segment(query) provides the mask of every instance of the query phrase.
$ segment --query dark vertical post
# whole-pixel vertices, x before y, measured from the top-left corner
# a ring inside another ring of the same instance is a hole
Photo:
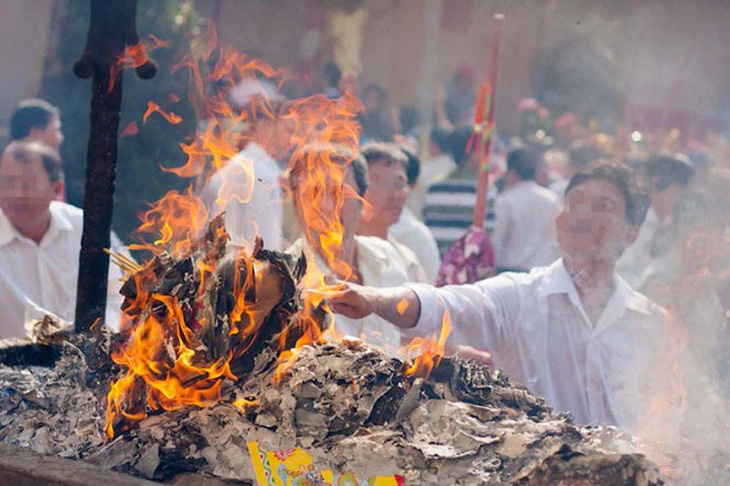
[[[135,24],[136,10],[136,0],[92,0],[90,29],[85,50],[81,58],[74,66],[74,71],[77,76],[84,79],[92,78],[92,92],[84,203],[83,231],[79,261],[75,326],[76,332],[88,332],[92,324],[98,319],[104,319],[106,303],[109,257],[103,250],[109,247],[117,160],[117,136],[119,125],[122,91],[122,69],[111,69],[123,57],[126,46],[138,43]],[[143,66],[138,66],[138,72],[142,77],[151,78],[156,71],[155,66],[148,60]]]

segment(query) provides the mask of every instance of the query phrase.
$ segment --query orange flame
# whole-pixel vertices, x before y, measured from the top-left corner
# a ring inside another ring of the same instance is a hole
[[[122,328],[126,341],[111,357],[126,371],[111,385],[108,397],[106,433],[110,437],[146,416],[150,411],[175,409],[189,405],[206,406],[221,400],[221,386],[224,379],[237,380],[230,367],[233,352],[212,362],[206,358],[206,348],[196,334],[211,320],[206,313],[190,308],[191,302],[178,302],[176,297],[148,290],[155,281],[155,266],[150,263],[131,277],[137,293],[125,303]],[[247,133],[239,128],[247,122],[247,114],[230,104],[226,90],[209,90],[216,83],[234,85],[247,77],[256,78],[262,75],[275,75],[277,71],[261,61],[250,59],[231,50],[223,51],[215,64],[207,71],[209,59],[215,46],[215,31],[211,27],[204,37],[194,39],[190,50],[175,68],[188,67],[192,86],[188,99],[204,109],[197,114],[206,116],[206,127],[189,143],[180,144],[188,160],[184,166],[167,170],[183,177],[209,176],[229,161],[247,140]],[[141,237],[151,237],[152,241],[129,246],[134,250],[145,249],[162,258],[166,251],[179,258],[190,256],[195,249],[193,245],[201,236],[210,216],[205,204],[195,195],[191,184],[185,192],[170,191],[141,215],[142,223],[136,233]],[[242,346],[234,348],[238,354],[245,353],[277,301],[276,289],[263,281],[266,271],[259,272],[251,255],[240,253],[234,262],[247,267],[236,272],[232,290],[233,306],[227,319],[229,333]],[[206,257],[195,261],[196,291],[202,302],[212,284],[218,260]],[[159,39],[152,37],[152,44],[142,43],[127,50],[125,57],[115,64],[116,69],[141,65],[146,59],[145,51],[164,45]],[[153,113],[158,113],[171,123],[179,123],[182,119],[174,113],[165,111],[151,100],[143,117],[144,122]],[[224,184],[218,198],[235,197],[246,200],[251,194],[235,192]],[[244,167],[241,176],[253,182],[254,173]],[[169,102],[179,102],[179,95],[170,94]],[[225,230],[218,227],[217,234],[225,236]],[[266,99],[258,101],[264,106]]]
[[[134,390],[135,381],[142,379],[147,386],[146,410],[175,410],[188,405],[208,406],[220,400],[221,377],[237,380],[230,370],[227,360],[221,359],[207,366],[194,362],[196,354],[194,349],[199,346],[198,340],[186,324],[181,306],[174,297],[152,294],[151,299],[161,304],[164,311],[156,313],[141,321],[130,335],[128,343],[112,356],[114,362],[125,367],[128,371],[121,379],[112,384],[108,395],[107,434],[113,438],[115,416],[122,415],[129,420],[140,420],[148,415],[144,409],[135,413],[127,413],[130,391]]]
[[[143,123],[146,123],[149,116],[153,113],[158,113],[169,123],[173,125],[178,124],[183,121],[181,117],[172,112],[167,112],[162,109],[158,104],[152,101],[148,101],[147,109],[143,116]]]
[[[239,409],[245,413],[250,409],[258,405],[258,400],[249,400],[244,398],[240,398],[232,402],[232,405]]]
[[[261,60],[250,58],[230,48],[221,48],[212,67],[208,65],[216,47],[217,35],[212,22],[208,22],[208,27],[204,35],[194,39],[189,51],[184,54],[172,69],[173,73],[185,68],[190,81],[190,90],[188,99],[192,104],[198,117],[205,120],[204,129],[189,143],[182,143],[181,147],[188,160],[181,166],[163,169],[184,178],[202,177],[207,179],[236,155],[249,140],[250,136],[246,129],[255,113],[265,113],[272,117],[276,114],[271,101],[265,97],[259,97],[243,109],[230,99],[230,90],[244,80],[255,83],[262,79],[270,80],[281,76],[280,72]],[[178,95],[172,94],[173,99]]]
[[[347,198],[359,198],[353,187],[345,183],[349,166],[359,150],[358,140],[359,126],[355,117],[363,107],[356,98],[347,94],[337,101],[331,100],[322,95],[316,95],[300,102],[295,102],[283,117],[294,122],[292,141],[297,148],[290,163],[290,191],[295,204],[301,213],[303,230],[309,243],[325,260],[329,268],[345,281],[352,277],[352,268],[344,259],[342,253],[343,236],[345,231],[340,214]]]
[[[359,197],[345,181],[349,165],[359,148],[356,115],[363,107],[358,100],[348,94],[340,100],[332,100],[320,95],[278,106],[264,96],[257,96],[244,107],[238,106],[230,99],[230,90],[242,81],[281,78],[280,72],[262,61],[248,58],[230,49],[221,49],[213,66],[209,62],[215,48],[216,32],[210,23],[205,35],[192,40],[192,46],[173,69],[187,69],[191,88],[187,98],[205,124],[192,140],[179,145],[187,159],[182,166],[162,169],[202,185],[219,169],[231,161],[251,137],[249,127],[260,117],[267,117],[287,128],[299,173],[297,190],[291,193],[303,210],[308,239],[314,243],[330,267],[342,278],[348,278],[354,273],[342,257],[344,226],[339,213],[347,199]],[[207,361],[197,332],[207,324],[210,317],[196,310],[190,323],[190,303],[149,289],[154,287],[154,264],[131,276],[137,292],[125,305],[122,329],[127,341],[111,357],[126,371],[109,387],[106,430],[109,437],[147,416],[149,411],[177,409],[188,405],[205,406],[221,401],[221,386],[224,379],[237,380],[230,367],[233,352],[213,362]],[[204,202],[195,196],[192,184],[185,192],[170,191],[142,215],[138,234],[152,239],[129,248],[148,250],[161,258],[169,251],[174,257],[190,256],[211,215]],[[238,355],[245,353],[275,304],[274,290],[249,254],[240,253],[235,262],[248,267],[236,272],[232,293],[232,309],[227,319],[230,338],[244,345],[235,348]],[[334,327],[323,334],[320,327],[323,319],[332,321],[332,313],[323,302],[323,293],[303,292],[302,307],[291,319],[291,325],[280,334],[278,378],[282,377],[302,346],[322,341],[327,335],[335,336]],[[250,183],[234,188],[223,180],[214,206],[221,209],[231,197],[244,202],[250,200],[255,175],[250,163],[236,159],[241,178]],[[194,269],[198,296],[204,296],[214,280],[217,259],[196,261]],[[150,100],[142,121],[157,112],[171,123],[179,123],[180,118]],[[328,290],[322,272],[314,271],[305,278],[305,287]],[[129,59],[118,65],[132,66],[144,60],[142,47],[128,52]],[[241,399],[232,403],[244,411],[254,403]],[[326,147],[314,153],[307,149],[313,145]],[[180,98],[172,93],[168,100],[175,103]]]
[[[137,234],[156,234],[160,237],[151,244],[135,244],[129,246],[131,250],[148,250],[156,254],[171,246],[174,255],[182,255],[190,250],[194,240],[204,230],[208,217],[208,213],[203,203],[192,192],[192,187],[189,187],[184,194],[174,190],[170,191],[141,216],[142,224],[137,230]]]
[[[150,40],[143,40],[136,44],[131,46],[127,46],[124,51],[113,64],[110,70],[110,78],[108,88],[108,93],[113,90],[117,77],[123,69],[140,67],[148,61],[147,53],[163,47],[168,47],[169,43],[158,38],[151,34],[149,36]]]
[[[280,355],[275,380],[279,381],[287,374],[302,346],[337,338],[333,312],[323,301],[328,292],[341,290],[341,284],[327,284],[324,271],[332,270],[340,280],[349,280],[353,275],[353,269],[345,259],[342,251],[345,232],[341,212],[347,198],[359,198],[355,191],[346,181],[349,166],[359,149],[358,142],[359,125],[356,121],[356,114],[363,107],[358,100],[348,95],[336,101],[320,95],[316,95],[290,104],[281,116],[291,123],[291,141],[295,148],[289,166],[289,193],[300,216],[302,228],[309,246],[323,259],[329,269],[318,269],[316,261],[308,260],[307,272],[301,283],[305,290],[302,294],[303,308],[292,319],[291,332],[298,332],[300,336],[292,349],[288,349],[289,333],[283,333],[279,343]],[[320,329],[319,321],[316,316],[321,315],[331,326],[323,333]]]
[[[418,337],[414,338],[406,347],[404,354],[409,358],[416,353],[421,353],[416,356],[411,365],[405,369],[404,375],[419,378],[427,379],[432,371],[440,362],[445,352],[446,341],[451,331],[452,326],[449,312],[446,310],[443,315],[442,320],[442,326],[438,340],[433,337],[422,338]]]
[[[222,181],[218,190],[214,205],[215,213],[223,211],[229,201],[236,200],[242,203],[248,203],[253,195],[255,176],[252,160],[241,157],[235,157],[229,161],[226,176]]]

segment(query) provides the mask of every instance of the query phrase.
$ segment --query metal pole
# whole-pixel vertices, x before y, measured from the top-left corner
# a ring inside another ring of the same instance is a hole
[[[94,322],[105,317],[109,256],[102,250],[109,247],[113,208],[117,155],[117,139],[122,92],[122,70],[112,68],[123,56],[127,45],[134,45],[138,43],[135,24],[136,10],[136,0],[91,0],[91,20],[86,48],[81,58],[74,66],[74,74],[83,79],[92,78],[92,92],[84,203],[83,231],[80,251],[75,324],[75,332],[88,332]],[[156,72],[156,67],[150,60],[137,68],[138,74],[144,78],[152,78]]]

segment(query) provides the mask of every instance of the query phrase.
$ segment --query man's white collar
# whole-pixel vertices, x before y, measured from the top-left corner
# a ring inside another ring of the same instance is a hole
[[[575,303],[580,302],[575,284],[569,274],[562,258],[547,267],[540,291],[542,298],[552,294],[567,294]],[[632,289],[628,283],[620,276],[614,272],[614,282],[615,288],[614,293],[608,302],[618,298],[617,303],[624,308],[644,314],[649,315],[661,308],[659,306],[638,292]]]
[[[42,241],[54,237],[61,232],[73,230],[73,226],[66,216],[63,212],[62,207],[65,203],[54,201],[49,205],[50,216],[51,218],[49,227]],[[0,246],[5,246],[17,238],[24,238],[15,228],[6,216],[0,211]]]

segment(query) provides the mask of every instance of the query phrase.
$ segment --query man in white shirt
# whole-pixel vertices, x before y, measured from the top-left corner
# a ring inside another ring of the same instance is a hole
[[[290,162],[289,183],[296,215],[304,236],[299,238],[286,252],[296,256],[305,254],[307,262],[307,276],[318,273],[375,287],[390,287],[404,284],[412,280],[408,268],[414,261],[406,259],[390,242],[378,237],[356,235],[360,221],[362,209],[362,198],[368,187],[368,168],[363,158],[355,156],[342,148],[331,148],[311,146],[298,150]],[[341,224],[342,240],[332,249],[337,254],[327,256],[322,241],[329,239],[327,235],[323,235],[316,223],[329,226],[337,223],[332,221],[319,221],[308,226],[304,211],[320,212],[329,215],[338,204],[332,197],[333,189],[322,188],[315,191],[321,196],[316,207],[304,207],[312,202],[308,190],[301,187],[306,184],[306,160],[314,160],[325,155],[338,163],[349,164],[342,182],[345,196],[340,207],[338,220]],[[379,316],[372,315],[356,319],[338,315],[334,325],[338,333],[363,339],[395,355],[400,344],[401,333],[399,329]]]
[[[559,199],[553,192],[538,185],[535,179],[539,163],[539,156],[527,148],[518,148],[509,153],[507,159],[507,171],[505,175],[505,191],[495,199],[495,227],[493,235],[493,241],[495,249],[495,261],[498,272],[509,271],[529,271],[532,267],[548,265],[558,258],[556,235],[554,220],[560,211],[561,204]]]
[[[672,266],[662,258],[678,237],[680,232],[676,225],[682,203],[694,179],[694,169],[691,160],[682,154],[660,153],[652,156],[645,164],[644,170],[650,195],[651,205],[636,242],[625,251],[617,263],[617,270],[633,287],[649,294],[649,287],[653,280],[660,276],[662,271],[666,272]]]
[[[394,144],[382,143],[369,143],[362,148],[361,152],[368,166],[368,187],[364,196],[367,206],[358,228],[358,234],[382,239],[396,251],[406,263],[410,281],[424,283],[429,281],[417,256],[411,249],[394,239],[388,236],[388,230],[399,220],[405,205],[409,190],[406,172],[407,160],[406,154]]]
[[[279,178],[281,170],[276,159],[256,141],[252,141],[247,144],[245,149],[232,158],[212,176],[201,193],[201,200],[210,208],[210,216],[213,217],[226,210],[226,228],[234,245],[251,248],[256,236],[260,236],[264,242],[264,246],[268,249],[281,251],[283,246],[282,233],[283,210],[281,205],[282,195]]]
[[[83,219],[82,210],[54,199],[64,186],[60,159],[55,151],[38,142],[12,142],[4,151],[0,160],[0,261],[0,306],[3,316],[0,326],[0,338],[21,337],[25,335],[24,324],[26,313],[32,303],[57,315],[66,321],[73,321],[75,310],[79,256]],[[106,317],[106,322],[113,330],[118,328],[122,298],[119,292],[122,271],[117,267],[110,264]]]
[[[375,289],[348,284],[347,289],[330,297],[329,302],[337,312],[356,318],[375,313],[399,326],[421,334],[438,332],[444,312],[448,310],[453,326],[451,344],[466,344],[494,351],[496,365],[546,399],[554,408],[571,412],[579,424],[609,423],[633,431],[647,411],[656,381],[646,379],[664,343],[661,308],[631,288],[615,271],[615,264],[621,252],[636,239],[648,204],[629,168],[605,163],[588,166],[573,177],[566,191],[566,203],[556,222],[559,245],[563,257],[547,267],[536,268],[530,273],[507,273],[470,285],[435,288],[425,285],[411,285],[389,289]]]
[[[232,158],[211,177],[199,195],[213,218],[225,210],[226,228],[234,245],[251,249],[257,235],[262,238],[267,249],[282,251],[284,246],[282,232],[283,217],[280,161],[286,160],[290,154],[291,122],[280,118],[277,114],[284,100],[267,81],[246,81],[235,88],[231,95],[235,102],[250,113],[247,121],[249,132],[244,136],[247,141],[244,149]]]
[[[9,125],[11,141],[36,141],[44,144],[58,153],[65,138],[62,130],[61,115],[60,111],[57,107],[42,99],[25,99],[20,102],[10,117]],[[55,198],[60,201],[71,202],[79,207],[83,202],[83,181],[71,180],[68,188],[69,181],[64,181]]]
[[[59,109],[44,100],[38,99],[27,99],[20,102],[10,118],[10,133],[12,141],[35,141],[43,143],[58,153],[64,138]]]
[[[398,221],[387,229],[387,237],[403,244],[415,254],[425,273],[427,283],[435,283],[441,261],[435,238],[428,227],[416,217],[412,210],[407,205],[404,206]],[[408,159],[406,171],[409,193],[417,187],[420,173],[420,161],[416,155],[408,149],[400,147]]]
[[[421,168],[420,175],[421,184],[412,190],[407,203],[410,209],[416,214],[420,215],[423,211],[426,198],[426,193],[429,187],[446,179],[457,167],[452,154],[454,145],[452,133],[450,131],[440,128],[436,128],[431,131],[428,147],[428,154]]]
[[[562,202],[564,197],[565,190],[571,177],[577,172],[589,164],[606,156],[596,145],[590,142],[582,140],[579,140],[571,144],[568,156],[567,163],[561,172],[560,177],[549,184],[548,188],[556,194]]]

